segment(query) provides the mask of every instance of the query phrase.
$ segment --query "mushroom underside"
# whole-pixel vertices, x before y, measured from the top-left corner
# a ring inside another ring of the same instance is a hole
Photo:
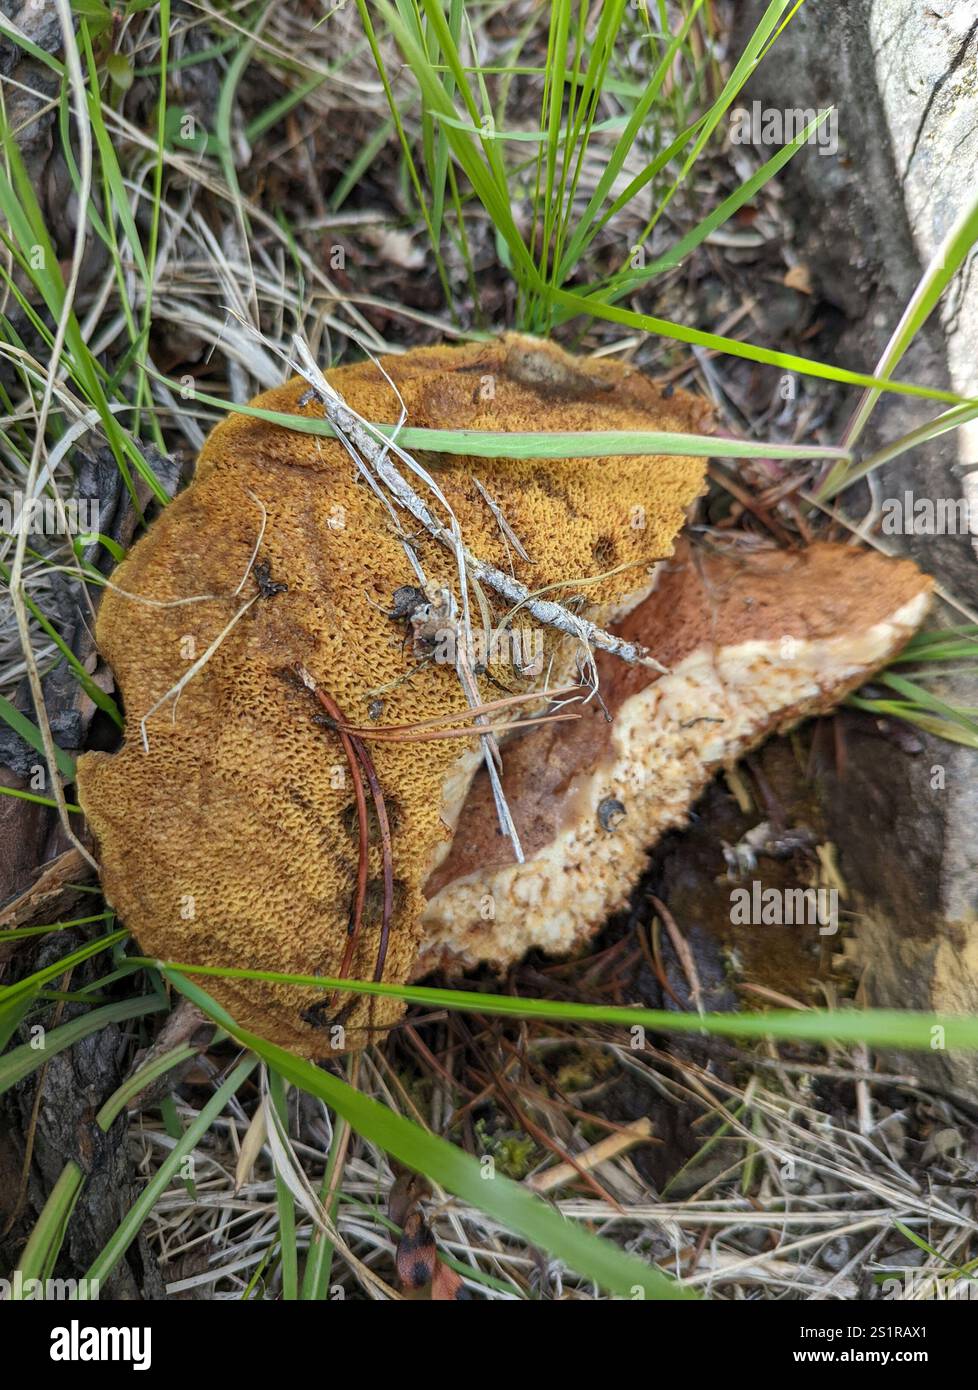
[[[828,712],[903,646],[919,625],[929,604],[931,583],[913,564],[840,545],[816,543],[804,551],[712,554],[686,545],[665,566],[655,591],[618,628],[656,651],[671,669],[663,677],[599,660],[603,709],[593,702],[581,722],[541,728],[513,738],[504,749],[503,787],[527,853],[524,865],[515,863],[493,828],[486,778],[477,774],[462,809],[450,851],[425,884],[424,935],[414,973],[418,977],[435,968],[459,969],[485,963],[502,970],[534,947],[553,955],[576,950],[624,903],[646,865],[648,851],[665,831],[682,825],[710,778],[777,731],[782,732],[806,717]]]

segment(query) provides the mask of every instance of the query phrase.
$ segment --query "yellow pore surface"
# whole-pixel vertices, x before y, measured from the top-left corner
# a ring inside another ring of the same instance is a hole
[[[119,568],[102,602],[96,635],[125,700],[127,740],[116,754],[89,753],[79,761],[79,795],[99,844],[105,893],[146,953],[177,962],[334,976],[346,949],[359,861],[358,825],[351,774],[336,734],[316,721],[316,703],[287,676],[300,662],[354,725],[370,725],[370,702],[384,700],[376,726],[407,724],[466,706],[452,666],[419,659],[401,624],[385,616],[397,587],[416,582],[391,518],[336,439],[301,434],[251,417],[231,414],[207,439],[193,483],[162,513]],[[532,590],[570,579],[572,587],[549,597],[584,593],[592,605],[614,605],[644,585],[647,564],[670,553],[686,509],[702,487],[704,460],[684,457],[629,457],[516,462],[427,455],[421,460],[435,476],[475,556],[515,572]],[[644,374],[616,363],[572,358],[550,345],[512,335],[490,343],[419,350],[383,360],[405,403],[409,427],[509,431],[654,430],[690,432],[709,428],[703,404],[678,391],[668,399]],[[423,743],[370,743],[393,830],[395,909],[384,979],[400,982],[410,976],[420,936],[421,884],[451,835],[441,814],[443,783],[473,741],[455,739]],[[398,1000],[358,997],[339,1030],[329,1027],[336,1008],[307,1013],[315,1002],[349,1004],[310,987],[209,979],[201,981],[241,1026],[310,1057],[361,1045],[402,1012]],[[253,574],[236,594],[259,535],[263,506],[268,516],[257,559],[288,592],[257,599],[189,683],[147,723],[149,752],[142,747],[139,720],[184,676],[257,590]],[[398,400],[376,364],[332,370],[328,379],[365,419],[392,424],[399,416]],[[377,955],[383,893],[379,838],[373,825],[366,911],[349,977],[372,979]],[[401,513],[429,581],[458,588],[453,557]],[[321,416],[321,404],[298,405],[306,384],[296,379],[256,400],[267,410]],[[496,519],[475,485],[473,474],[495,500],[533,563],[508,552]],[[494,664],[491,671],[508,691],[529,688],[513,668]],[[487,591],[497,624],[508,607]],[[484,678],[483,700],[504,693]],[[595,586],[582,581],[618,569]]]

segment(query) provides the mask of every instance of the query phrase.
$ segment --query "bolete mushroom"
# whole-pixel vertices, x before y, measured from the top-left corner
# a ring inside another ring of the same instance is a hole
[[[177,962],[402,982],[439,963],[512,962],[532,946],[569,951],[622,903],[658,833],[681,822],[708,777],[772,731],[830,706],[897,650],[921,620],[931,586],[912,564],[830,544],[801,552],[712,553],[706,544],[669,558],[687,509],[703,486],[703,461],[689,456],[509,461],[425,455],[430,504],[443,520],[449,507],[472,554],[568,606],[647,648],[669,671],[599,653],[600,694],[573,706],[580,719],[523,729],[503,744],[501,786],[526,856],[522,865],[501,826],[480,739],[446,737],[445,716],[472,728],[453,653],[438,655],[440,638],[458,630],[458,558],[383,497],[340,441],[234,413],[206,441],[192,485],[162,513],[117,571],[99,614],[97,638],[126,702],[127,739],[116,754],[91,753],[79,760],[79,795],[100,847],[104,893],[148,953]],[[511,335],[489,343],[423,350],[330,372],[327,381],[364,420],[413,426],[504,431],[626,430],[700,432],[710,427],[707,407],[685,392],[665,393],[640,372],[615,362],[574,359],[553,345]],[[397,999],[332,994],[295,984],[208,978],[207,987],[240,1025],[310,1057],[377,1038],[403,1011]],[[531,697],[574,677],[580,638],[538,628],[527,606],[514,616],[497,593],[472,585],[473,619],[544,642],[532,661],[521,644],[486,650],[474,673],[481,700]],[[258,397],[257,406],[284,413],[321,412],[301,379]],[[506,720],[529,712],[506,704]]]
[[[118,569],[99,613],[97,637],[126,704],[126,740],[116,754],[90,753],[78,761],[79,796],[99,844],[104,892],[147,953],[172,961],[370,979],[382,958],[383,979],[403,982],[415,969],[422,935],[423,887],[449,845],[452,828],[481,753],[478,739],[436,738],[426,742],[363,740],[385,808],[366,809],[368,772],[337,732],[338,725],[400,727],[467,709],[451,659],[439,661],[433,642],[459,597],[456,558],[378,496],[338,439],[300,433],[254,417],[233,413],[209,435],[192,485],[166,508]],[[703,486],[704,461],[690,456],[504,461],[434,456],[422,459],[473,554],[605,624],[649,591],[651,564],[670,554],[686,510]],[[689,394],[664,392],[639,371],[611,361],[575,359],[552,345],[511,335],[493,342],[421,350],[330,372],[327,380],[366,421],[396,423],[403,403],[411,427],[509,431],[651,430],[695,433],[709,427],[707,407]],[[336,1002],[320,990],[277,983],[208,979],[205,984],[241,1025],[309,1056],[358,1045],[400,1016],[398,1000],[348,996]],[[485,654],[489,678],[479,688],[483,700],[538,689],[557,672],[572,673],[581,642],[548,630],[537,661],[512,648]],[[256,405],[282,413],[322,414],[300,379],[258,397]],[[476,622],[489,606],[494,628],[510,608],[487,589],[471,600]],[[424,570],[424,589],[407,561],[405,531]],[[536,626],[523,610],[512,625],[534,639]]]

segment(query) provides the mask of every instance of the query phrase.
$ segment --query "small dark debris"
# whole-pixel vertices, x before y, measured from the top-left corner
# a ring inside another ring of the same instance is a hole
[[[385,706],[385,700],[377,698],[371,701],[368,706],[368,717],[372,720],[377,720],[382,716]]]
[[[607,833],[614,833],[627,814],[624,804],[615,798],[607,797],[599,804],[597,814],[600,825]]]
[[[278,594],[288,592],[288,587],[287,583],[273,581],[270,577],[270,562],[262,559],[255,564],[253,574],[262,598],[269,599]]]
[[[328,1016],[330,1005],[328,1000],[323,999],[299,1011],[300,1020],[309,1026],[316,1029],[324,1029],[329,1026],[332,1020]]]
[[[354,996],[335,1013],[331,1013],[332,1007],[330,999],[326,998],[319,1000],[299,1012],[300,1019],[312,1028],[323,1029],[344,1026],[356,1005],[357,1000]]]
[[[428,604],[429,600],[422,589],[416,586],[404,585],[395,590],[392,599],[392,606],[388,613],[389,617],[394,620],[406,620],[412,618],[418,609]]]

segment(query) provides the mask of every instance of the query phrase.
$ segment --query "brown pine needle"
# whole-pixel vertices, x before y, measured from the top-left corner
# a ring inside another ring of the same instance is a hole
[[[393,847],[385,800],[370,754],[360,739],[346,732],[342,712],[330,695],[323,691],[299,662],[292,668],[303,686],[312,693],[326,714],[330,727],[340,738],[349,763],[357,794],[357,805],[359,828],[359,860],[357,894],[352,927],[338,975],[343,979],[351,968],[363,919],[363,907],[366,894],[369,839],[365,800],[361,778],[361,771],[370,789],[381,837],[383,873],[383,906],[380,938],[373,978],[378,983],[382,978],[388,948],[390,927],[393,910]]]

